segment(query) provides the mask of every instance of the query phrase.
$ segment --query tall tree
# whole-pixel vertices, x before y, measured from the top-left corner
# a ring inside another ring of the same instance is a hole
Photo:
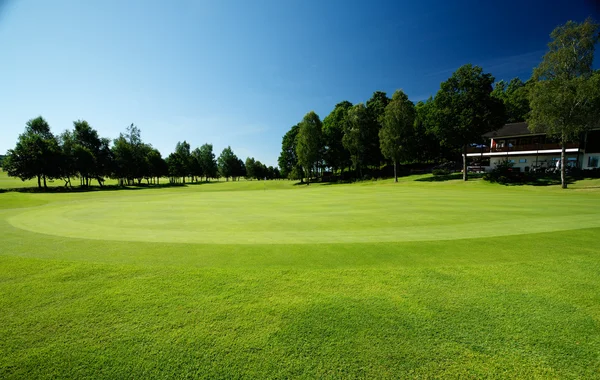
[[[529,90],[533,82],[524,83],[520,78],[513,78],[507,83],[506,81],[502,80],[496,83],[491,95],[499,99],[504,103],[506,114],[506,120],[508,123],[521,122],[525,120],[530,110],[529,100],[528,96]]]
[[[18,177],[24,181],[37,177],[38,187],[42,186],[47,187],[47,179],[59,178],[61,174],[60,169],[61,153],[57,138],[52,134],[49,124],[41,116],[34,119],[29,120],[26,124],[25,132],[19,136],[17,143],[14,149],[9,150],[3,164],[9,176]]]
[[[213,148],[212,144],[206,144],[202,145],[199,149],[199,154],[198,158],[203,172],[205,176],[207,182],[211,178],[216,178],[218,174],[218,170],[217,163],[215,156],[213,152]]]
[[[226,147],[228,148],[224,148],[217,160],[218,164],[218,169],[220,176],[224,177],[228,181],[230,177],[235,178],[240,171],[240,166],[238,157],[235,155],[230,146]]]
[[[366,107],[368,112],[369,118],[368,128],[364,137],[366,139],[365,144],[365,158],[366,164],[379,168],[383,159],[382,153],[380,149],[379,134],[381,127],[380,119],[384,113],[387,105],[389,104],[390,100],[385,92],[381,91],[375,91],[370,99],[366,103]]]
[[[255,168],[256,166],[256,162],[254,158],[252,157],[248,157],[245,162],[246,172],[246,178],[251,179],[255,178],[256,174]]]
[[[310,178],[320,158],[320,154],[322,145],[322,124],[318,115],[313,110],[305,115],[302,121],[299,125],[299,130],[296,142],[296,152],[299,164],[302,166],[307,176],[308,183],[310,183]]]
[[[397,163],[403,159],[410,159],[416,141],[414,132],[415,108],[414,104],[409,100],[407,95],[403,91],[399,90],[393,94],[391,102],[386,106],[383,114],[381,115],[380,120],[382,127],[379,132],[379,138],[381,147],[381,151],[386,158],[393,161],[395,182],[398,182],[397,169]]]
[[[588,19],[582,23],[578,23],[571,21],[554,29],[550,35],[552,40],[548,45],[549,49],[538,66],[534,70],[534,77],[537,81],[533,86],[530,93],[531,112],[528,120],[529,128],[535,132],[544,132],[548,135],[559,139],[561,144],[561,176],[562,188],[567,188],[566,175],[566,146],[568,142],[578,139],[584,131],[600,125],[600,75],[592,70],[595,48],[599,40],[599,25]]]
[[[463,180],[468,180],[467,167],[467,147],[471,143],[480,141],[483,134],[500,128],[505,122],[505,112],[503,102],[491,95],[494,78],[490,73],[484,73],[481,67],[468,64],[461,67],[446,81],[441,84],[441,88],[437,93],[434,100],[436,115],[434,129],[436,134],[443,143],[452,147],[462,147],[463,155]]]
[[[190,144],[185,141],[176,143],[175,153],[179,156],[181,167],[181,173],[183,178],[183,182],[185,185],[185,177],[191,175],[192,169],[192,156],[190,150]]]
[[[440,142],[434,133],[435,117],[435,107],[432,96],[425,101],[426,102],[420,101],[415,105],[415,112],[416,110],[414,129],[415,127],[415,157],[422,162],[439,159],[441,152]]]
[[[362,168],[365,164],[367,154],[371,139],[370,138],[371,133],[370,128],[371,119],[368,111],[363,102],[355,105],[348,110],[344,126],[344,135],[342,141],[345,148],[350,152],[350,156],[355,170],[362,178]]]
[[[299,130],[299,123],[290,129],[283,137],[282,142],[282,151],[278,159],[278,164],[280,168],[282,177],[290,179],[301,179],[303,182],[303,175],[302,170],[298,162],[298,158],[296,152],[296,141]]]
[[[324,118],[323,123],[324,158],[325,164],[331,168],[333,172],[339,169],[350,166],[351,162],[348,150],[344,148],[342,141],[344,133],[344,125],[348,110],[352,107],[352,103],[346,101],[342,101],[336,105],[333,111],[328,116]]]

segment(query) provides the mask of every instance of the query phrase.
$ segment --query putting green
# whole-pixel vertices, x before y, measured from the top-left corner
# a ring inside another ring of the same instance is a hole
[[[67,202],[56,202],[40,207],[25,210],[9,218],[9,222],[16,227],[33,232],[75,238],[129,241],[219,244],[278,244],[380,242],[446,240],[524,234],[595,227],[600,227],[600,206],[596,194],[569,194],[547,191],[542,193],[528,190],[503,188],[469,189],[469,196],[465,198],[465,189],[433,186],[419,188],[388,185],[361,187],[357,186],[321,187],[317,186],[299,191],[270,190],[263,191],[209,192],[185,191],[150,194],[126,193],[108,197],[95,196]]]

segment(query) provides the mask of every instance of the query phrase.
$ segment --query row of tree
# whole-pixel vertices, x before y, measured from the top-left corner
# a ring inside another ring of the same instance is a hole
[[[327,169],[335,174],[347,168],[353,168],[355,176],[362,177],[364,168],[377,169],[392,162],[397,180],[397,163],[433,162],[441,160],[456,160],[462,155],[463,167],[463,179],[467,179],[467,150],[470,145],[484,143],[482,135],[500,128],[506,123],[527,121],[532,131],[545,133],[561,142],[564,163],[566,143],[578,139],[585,130],[600,126],[600,74],[592,69],[595,45],[598,41],[598,25],[589,19],[582,23],[570,22],[553,30],[548,51],[528,82],[515,78],[509,82],[501,81],[495,83],[495,78],[480,67],[468,64],[461,67],[442,83],[435,96],[415,104],[400,90],[395,92],[390,100],[384,92],[378,91],[366,102],[354,105],[347,101],[340,102],[322,122],[317,114],[311,111],[285,134],[282,141],[282,151],[278,160],[282,176],[297,179],[308,178]],[[563,164],[563,186],[566,187],[565,173]]]
[[[63,180],[66,186],[72,186],[71,180],[77,178],[81,186],[88,186],[95,179],[101,187],[107,177],[118,179],[120,185],[140,184],[144,179],[149,183],[159,183],[161,177],[168,177],[171,183],[185,183],[187,177],[191,181],[208,180],[215,178],[237,179],[244,176],[259,179],[275,179],[280,177],[278,169],[266,166],[253,158],[248,158],[245,163],[235,155],[230,147],[225,148],[217,159],[214,155],[212,144],[205,144],[191,151],[188,141],[178,142],[173,152],[164,160],[159,150],[142,141],[140,129],[132,124],[112,142],[107,138],[100,137],[97,131],[86,121],[75,121],[73,130],[67,130],[57,136],[52,133],[49,124],[40,116],[27,122],[24,133],[20,135],[14,149],[9,150],[3,160],[2,167],[9,175],[26,180],[37,178],[38,187],[47,187],[47,180]]]

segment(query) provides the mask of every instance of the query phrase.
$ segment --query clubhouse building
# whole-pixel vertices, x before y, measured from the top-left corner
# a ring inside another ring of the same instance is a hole
[[[550,138],[543,133],[532,133],[525,122],[507,124],[498,130],[484,135],[490,142],[486,145],[471,146],[466,153],[470,163],[469,168],[476,171],[488,171],[493,169],[499,161],[507,160],[522,172],[539,169],[557,168],[559,164],[561,153],[561,144],[557,141]],[[566,166],[571,167],[576,167],[584,170],[600,168],[600,129],[594,129],[584,134],[579,142],[569,143],[566,147]]]

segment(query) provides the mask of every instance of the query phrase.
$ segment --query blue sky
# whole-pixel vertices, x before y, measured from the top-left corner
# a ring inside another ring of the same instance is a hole
[[[72,128],[72,121],[84,118],[105,137],[115,138],[132,122],[141,128],[143,140],[158,148],[165,156],[173,150],[177,141],[187,140],[194,148],[206,142],[213,143],[217,154],[229,144],[241,159],[252,156],[269,165],[276,165],[283,134],[312,109],[324,118],[339,101],[364,102],[378,89],[389,93],[402,88],[414,102],[435,94],[441,82],[463,63],[479,64],[499,80],[518,76],[526,80],[543,54],[552,28],[571,19],[582,22],[588,15],[600,20],[598,8],[593,1],[424,1],[257,0],[253,1],[55,0],[0,0],[0,153],[13,147],[27,120],[42,114],[56,133]]]

